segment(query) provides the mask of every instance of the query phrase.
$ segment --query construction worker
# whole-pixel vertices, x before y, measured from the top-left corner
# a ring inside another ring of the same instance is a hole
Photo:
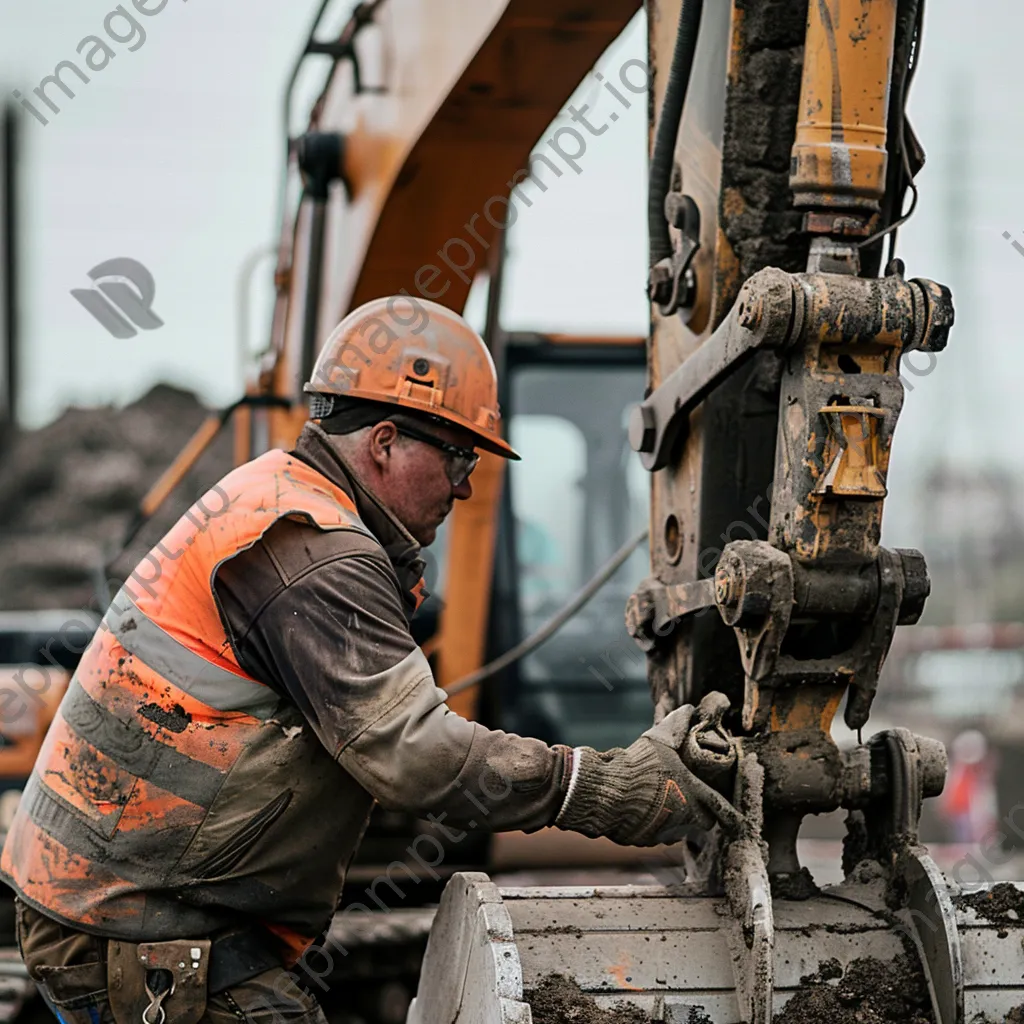
[[[62,1024],[186,1024],[251,1016],[323,1021],[323,1013],[287,971],[328,924],[373,804],[420,815],[447,829],[533,830],[550,825],[637,846],[678,839],[687,828],[710,826],[715,794],[687,771],[677,753],[687,736],[693,709],[679,708],[625,750],[570,749],[487,729],[451,713],[408,626],[424,595],[419,554],[457,501],[469,498],[478,449],[519,458],[501,436],[494,365],[481,339],[459,316],[437,304],[396,297],[369,302],[346,317],[325,344],[309,385],[311,415],[293,452],[274,450],[231,472],[156,545],[116,597],[77,670],[45,742],[2,851],[0,873],[17,894],[19,943],[30,973]]]

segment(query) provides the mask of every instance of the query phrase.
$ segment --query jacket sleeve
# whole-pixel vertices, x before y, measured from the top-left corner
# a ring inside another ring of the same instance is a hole
[[[568,778],[569,750],[473,724],[446,708],[444,692],[436,686],[428,663],[410,634],[393,570],[382,551],[364,549],[313,567],[266,602],[236,645],[244,666],[255,663],[257,678],[268,675],[297,703],[327,749],[356,780],[386,808],[406,811],[441,822],[491,830],[535,829],[553,822],[561,807]]]

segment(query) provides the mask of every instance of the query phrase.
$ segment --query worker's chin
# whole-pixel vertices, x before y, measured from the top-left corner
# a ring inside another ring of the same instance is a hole
[[[425,547],[430,545],[436,538],[437,531],[439,524],[431,526],[424,526],[417,529],[413,535],[418,544]]]
[[[434,519],[430,522],[418,526],[416,530],[410,530],[414,537],[421,546],[428,546],[436,539],[437,531],[447,518],[452,509],[452,505],[448,504],[443,510],[439,511]]]

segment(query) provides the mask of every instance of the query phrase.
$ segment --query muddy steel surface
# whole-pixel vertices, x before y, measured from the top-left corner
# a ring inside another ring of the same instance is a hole
[[[964,909],[973,909],[979,917],[997,924],[1024,921],[1024,893],[1012,883],[1004,882],[995,885],[986,891],[961,895],[955,901],[958,907]]]
[[[526,994],[532,1008],[533,1024],[650,1024],[652,1018],[642,1010],[627,1005],[611,1010],[601,1009],[591,996],[583,992],[575,982],[565,976],[553,974],[544,978],[536,989]]]
[[[920,967],[908,958],[900,957],[887,963],[871,958],[863,958],[852,962],[844,972],[838,961],[825,961],[819,967],[817,974],[801,979],[805,987],[791,998],[782,1011],[774,1016],[775,1024],[934,1024],[926,982]]]
[[[722,229],[739,260],[741,281],[768,264],[793,272],[805,270],[808,243],[802,229],[802,214],[794,210],[789,182],[790,158],[798,114],[807,13],[807,0],[769,0],[757,3],[744,2],[737,5],[743,12],[748,57],[742,62],[726,116],[722,193]]]

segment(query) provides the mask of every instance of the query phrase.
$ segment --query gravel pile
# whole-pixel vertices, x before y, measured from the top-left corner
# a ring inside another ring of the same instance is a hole
[[[38,431],[23,431],[0,438],[0,610],[95,607],[97,588],[104,578],[103,568],[121,549],[139,502],[150,486],[171,463],[208,412],[192,393],[161,384],[126,408],[68,409],[59,419]],[[225,429],[126,553],[116,558],[107,579],[124,579],[140,558],[190,504],[233,466],[231,429]]]

